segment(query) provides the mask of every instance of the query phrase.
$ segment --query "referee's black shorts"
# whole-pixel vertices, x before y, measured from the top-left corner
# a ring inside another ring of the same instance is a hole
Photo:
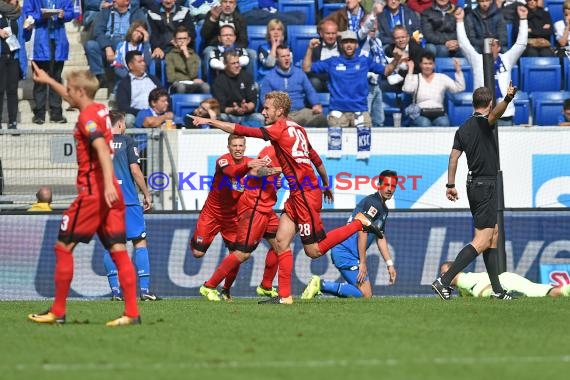
[[[479,229],[488,228],[493,228],[497,223],[497,217],[498,201],[496,187],[496,177],[476,177],[467,181],[467,192],[470,208],[474,221],[475,227]]]

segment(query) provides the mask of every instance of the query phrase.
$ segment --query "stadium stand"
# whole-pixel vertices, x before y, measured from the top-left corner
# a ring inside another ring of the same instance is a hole
[[[544,6],[546,10],[550,13],[551,17],[553,23],[564,18],[563,13],[563,8],[564,0],[545,0],[544,2]]]
[[[564,100],[570,97],[570,92],[557,91],[555,92],[534,92],[530,94],[533,112],[533,124],[541,126],[554,126],[558,124],[558,119],[562,109]]]
[[[393,118],[393,113],[402,113],[402,109],[406,109],[404,108],[411,103],[411,98],[409,94],[403,93],[387,92],[383,92],[384,111],[385,115],[384,126],[387,127],[391,127],[394,125]]]
[[[520,57],[521,82],[521,90],[526,92],[547,91],[557,91],[561,89],[561,80],[562,78],[560,62],[558,57]]]
[[[347,5],[343,2],[341,3],[327,3],[323,4],[320,8],[322,11],[322,17],[324,18],[331,14],[332,13],[346,6]]]
[[[293,54],[293,62],[301,61],[304,57],[310,40],[314,38],[318,38],[317,29],[316,25],[288,25],[287,28],[287,34],[290,47]]]
[[[516,125],[528,125],[529,121],[530,113],[530,101],[528,93],[520,91],[516,95],[514,101],[515,108],[514,123]]]
[[[278,3],[278,11],[280,12],[301,11],[305,13],[307,17],[305,23],[308,25],[316,25],[316,6],[314,0],[280,0]]]
[[[462,92],[454,94],[447,93],[447,111],[451,126],[458,126],[462,124],[473,112],[472,101],[472,92]]]

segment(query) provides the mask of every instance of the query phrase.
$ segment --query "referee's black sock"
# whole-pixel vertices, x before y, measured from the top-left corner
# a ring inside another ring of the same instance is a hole
[[[493,291],[495,294],[499,294],[504,291],[500,283],[498,275],[499,275],[498,264],[498,252],[497,248],[490,248],[483,252],[483,256],[486,269],[490,279]]]
[[[455,276],[474,260],[475,260],[478,254],[475,248],[471,244],[467,244],[459,253],[453,263],[445,274],[441,277],[441,281],[442,285],[446,287],[450,286],[451,282]]]

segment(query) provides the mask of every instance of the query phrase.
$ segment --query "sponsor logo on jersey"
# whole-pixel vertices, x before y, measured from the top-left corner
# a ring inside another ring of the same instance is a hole
[[[87,132],[92,133],[94,133],[97,129],[97,123],[94,121],[90,120],[85,124],[85,128]]]
[[[218,165],[223,168],[224,167],[228,165],[228,160],[226,159],[221,159],[218,161]]]
[[[367,214],[371,216],[371,217],[375,217],[378,211],[375,207],[371,206],[370,207],[367,212]]]

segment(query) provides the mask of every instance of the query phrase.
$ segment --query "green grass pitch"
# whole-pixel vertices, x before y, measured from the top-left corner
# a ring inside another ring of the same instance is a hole
[[[445,303],[437,298],[407,298],[395,297],[366,300],[322,298],[310,301],[298,301],[293,305],[258,305],[255,299],[237,299],[230,303],[214,303],[199,299],[173,299],[141,304],[142,325],[113,328],[104,327],[105,322],[121,314],[123,304],[105,300],[69,302],[66,326],[36,325],[26,319],[26,314],[46,310],[50,301],[0,301],[1,350],[0,355],[0,377],[7,380],[20,379],[125,379],[237,379],[347,379],[530,379],[534,380],[564,378],[570,373],[570,301],[565,298],[520,299],[510,302],[459,297]]]

